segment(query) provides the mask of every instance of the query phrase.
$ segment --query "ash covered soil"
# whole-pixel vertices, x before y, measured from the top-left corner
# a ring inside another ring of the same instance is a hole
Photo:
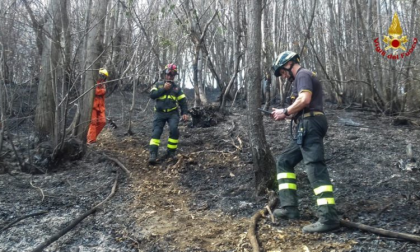
[[[0,251],[30,251],[65,227],[72,221],[106,198],[117,178],[117,189],[114,196],[94,214],[90,215],[65,235],[44,250],[45,251],[253,251],[246,234],[252,216],[267,205],[268,199],[264,197],[254,197],[252,162],[246,126],[246,109],[234,108],[216,126],[207,128],[191,128],[185,123],[180,123],[180,139],[178,160],[161,161],[155,166],[148,165],[148,144],[151,136],[152,114],[152,102],[147,104],[149,98],[138,99],[133,117],[133,135],[128,135],[126,124],[131,94],[114,93],[106,99],[107,117],[112,119],[119,128],[113,129],[108,124],[99,137],[96,144],[88,147],[87,154],[80,160],[65,163],[43,175],[32,175],[21,172],[12,153],[8,152],[1,157],[1,166],[9,168],[9,173],[0,175]],[[420,235],[420,178],[419,163],[409,163],[406,152],[407,145],[411,144],[414,158],[419,158],[420,142],[419,118],[411,118],[412,125],[393,125],[394,118],[368,112],[326,109],[330,127],[325,140],[325,157],[334,186],[337,207],[343,219],[393,231]],[[268,251],[420,251],[420,244],[399,239],[383,237],[355,229],[343,227],[334,232],[323,234],[303,234],[300,228],[316,220],[314,208],[315,202],[303,166],[299,165],[296,169],[298,181],[299,206],[303,220],[293,222],[283,221],[272,222],[269,216],[260,220],[257,233],[261,249]],[[265,133],[275,157],[288,145],[290,137],[288,122],[276,122],[264,116]],[[119,160],[131,173],[131,177],[118,167],[109,157]],[[164,153],[168,131],[167,126],[162,137],[160,156]],[[14,137],[23,145],[27,136],[21,132],[15,132]],[[24,219],[10,226],[10,222],[29,214],[39,214]],[[23,154],[25,147],[19,147]]]

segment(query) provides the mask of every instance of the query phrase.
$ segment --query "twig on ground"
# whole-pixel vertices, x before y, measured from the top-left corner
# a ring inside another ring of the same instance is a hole
[[[236,151],[230,152],[221,151],[211,150],[201,150],[203,151],[199,151],[190,153],[190,155],[204,153],[202,152],[209,153],[214,153],[229,154],[234,154],[235,152]]]
[[[34,185],[33,184],[32,182],[33,176],[31,176],[30,183],[31,186],[36,189],[40,191],[42,196],[42,199],[41,201],[42,203],[45,197],[44,193],[42,189],[43,188],[38,187]]]
[[[232,127],[230,128],[228,128],[228,135],[231,135],[235,130],[236,126],[235,121],[232,121]]]
[[[183,167],[184,163],[184,157],[185,156],[181,155],[176,163],[176,165],[175,163],[172,167],[171,165],[171,169],[181,169],[179,168]]]
[[[49,245],[57,240],[68,232],[87,217],[95,212],[115,194],[117,186],[117,184],[119,176],[119,172],[117,172],[116,178],[110,193],[107,198],[86,212],[74,220],[66,227],[36,247],[33,251],[34,252],[40,252],[44,250]]]
[[[262,217],[267,213],[267,208],[262,209],[264,210],[260,210],[256,213],[255,213],[251,219],[251,222],[248,229],[248,237],[250,240],[253,250],[253,252],[258,252],[260,251],[258,241],[256,235],[256,231],[258,220]],[[269,203],[267,207],[271,209],[275,207],[277,203],[278,199],[273,191],[269,191]]]
[[[270,215],[272,222],[273,224],[275,221],[274,216],[269,206],[268,205],[264,208],[266,208]]]
[[[393,204],[391,203],[388,204],[379,211],[376,215],[378,217],[387,209]]]
[[[109,155],[104,154],[105,157],[110,160],[114,162],[122,169],[127,173],[129,177],[131,177],[131,173],[118,159],[107,156]]]
[[[396,177],[400,177],[402,176],[398,174],[394,174],[389,177],[385,179],[380,181],[376,184],[374,186],[376,187],[383,183],[387,182],[395,178]]]
[[[31,217],[40,215],[48,213],[48,211],[41,211],[39,212],[38,212],[30,214],[23,216],[20,217],[3,227],[0,231],[0,233],[6,230],[16,223],[24,219]]]
[[[371,127],[360,125],[356,125],[349,123],[345,123],[344,126],[356,127],[361,128],[371,128]]]
[[[420,236],[396,232],[391,231],[362,224],[358,223],[356,223],[344,220],[340,220],[340,224],[343,226],[352,228],[356,228],[372,233],[388,237],[397,238],[406,240],[414,242],[420,242]]]
[[[396,252],[403,251],[404,251],[404,250],[408,243],[406,243]]]
[[[242,146],[241,146],[236,145],[234,142],[234,140],[230,141],[222,139],[222,141],[230,144],[238,150],[240,151],[242,150]],[[241,142],[239,138],[239,141],[240,145],[241,145]]]

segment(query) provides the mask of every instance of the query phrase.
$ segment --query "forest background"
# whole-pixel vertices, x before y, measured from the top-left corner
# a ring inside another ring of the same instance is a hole
[[[339,107],[352,106],[389,115],[415,115],[419,113],[419,69],[416,45],[420,19],[416,13],[418,1],[375,1],[371,0],[341,1],[332,0],[320,1],[220,1],[189,0],[175,1],[163,0],[149,1],[93,0],[81,1],[61,0],[49,1],[5,0],[0,2],[0,82],[1,125],[0,152],[8,128],[18,125],[25,120],[29,120],[37,143],[46,141],[52,145],[52,161],[64,151],[66,138],[74,136],[85,143],[98,68],[103,67],[109,70],[108,96],[117,90],[134,90],[129,117],[124,120],[129,125],[138,86],[145,93],[158,80],[165,64],[172,62],[178,65],[182,87],[193,85],[195,97],[188,97],[195,107],[210,105],[205,90],[218,89],[218,107],[223,112],[236,98],[247,101],[250,126],[248,130],[257,136],[251,140],[254,156],[258,157],[255,163],[257,191],[262,192],[269,183],[269,175],[273,171],[262,167],[273,167],[273,158],[268,154],[260,113],[255,109],[261,106],[263,93],[267,109],[272,101],[282,107],[290,91],[290,82],[272,77],[271,64],[280,52],[287,50],[298,52],[305,67],[317,73],[325,88],[325,98]],[[21,93],[37,90],[35,99],[21,100]]]
[[[164,224],[180,228],[174,237],[185,241],[185,248],[196,244],[180,235],[184,229],[191,232],[183,236],[188,238],[198,230],[180,225],[186,222],[196,224],[219,239],[219,231],[213,231],[215,220],[227,221],[220,225],[237,229],[226,236],[225,247],[231,249],[232,243],[248,226],[240,219],[238,226],[227,224],[232,221],[230,216],[218,215],[205,225],[195,219],[186,221],[184,217],[220,208],[216,201],[248,218],[265,200],[250,197],[247,185],[254,184],[253,191],[260,195],[272,186],[275,167],[273,153],[280,153],[289,134],[287,125],[264,119],[258,108],[285,107],[290,90],[290,82],[272,75],[271,66],[276,57],[285,50],[295,51],[301,55],[302,66],[315,72],[323,84],[325,99],[330,107],[341,109],[328,115],[331,120],[327,152],[331,166],[346,168],[335,170],[340,206],[347,218],[378,226],[391,224],[405,232],[419,233],[417,224],[418,184],[414,175],[399,174],[406,163],[399,153],[407,147],[416,146],[418,133],[408,128],[398,128],[403,119],[389,128],[388,118],[418,118],[420,111],[419,95],[420,75],[417,41],[420,29],[419,1],[363,0],[348,1],[334,0],[282,0],[149,0],[1,0],[0,6],[0,173],[5,174],[0,181],[2,188],[2,218],[9,221],[18,213],[30,212],[35,205],[55,210],[61,198],[64,203],[57,216],[61,217],[74,202],[66,197],[48,197],[35,183],[58,190],[74,176],[80,184],[73,185],[95,193],[105,180],[112,180],[115,170],[102,164],[103,157],[92,158],[94,150],[115,154],[136,174],[119,189],[124,192],[115,198],[115,209],[140,214],[140,226],[156,228],[150,231],[150,241],[143,246],[153,248],[157,230],[162,230],[159,219],[148,218],[156,211]],[[145,165],[151,122],[146,119],[152,114],[152,105],[145,98],[167,63],[175,63],[179,70],[178,79],[188,95],[190,107],[210,108],[231,118],[233,122],[224,122],[223,127],[199,130],[181,126],[183,137],[190,138],[179,142],[187,161],[183,167],[173,168],[171,164],[162,164],[156,170]],[[86,139],[98,70],[102,67],[107,68],[110,75],[107,84],[107,116],[118,122],[118,132],[104,131],[101,145],[88,149]],[[357,131],[347,131],[340,127],[342,113],[348,108],[363,111],[357,116],[366,120],[365,125],[350,123]],[[173,200],[184,207],[184,201],[192,204],[178,211],[162,211],[168,204],[161,199]],[[177,188],[173,178],[185,173],[182,190],[162,190],[167,184]],[[345,234],[352,239],[361,235],[347,232],[325,236],[327,246]],[[96,195],[89,197],[82,195],[76,202],[86,208],[96,202]],[[123,218],[105,217],[112,224],[124,223],[128,226],[133,223],[128,214]],[[202,199],[196,195],[192,200],[181,193],[190,187],[204,195]],[[18,175],[31,182],[28,191],[17,191],[25,187],[15,181]],[[131,194],[138,198],[135,208],[124,208],[127,202],[132,202]],[[11,170],[17,167],[28,173],[48,173],[38,177]],[[295,247],[282,241],[273,242],[272,247],[286,246]],[[310,199],[302,196],[304,209],[309,209]],[[33,239],[35,231],[27,235],[9,235]],[[43,205],[36,202],[38,190],[42,195]],[[270,229],[273,235],[263,237],[277,238],[278,229]],[[219,245],[210,240],[209,252]],[[368,211],[378,211],[367,219],[363,219]],[[134,227],[130,234],[148,234],[147,230],[138,233]],[[61,172],[49,173],[51,168],[62,168]],[[234,199],[227,196],[230,192],[242,198]],[[302,236],[300,241],[305,245],[308,241],[307,236]],[[396,243],[389,246],[393,252],[400,244]],[[201,147],[212,151],[203,156]],[[215,191],[212,199],[208,199],[208,191]],[[44,221],[48,224],[53,219],[50,214]],[[314,216],[305,212],[307,222]],[[17,242],[10,240],[8,246],[14,247]],[[76,163],[87,152],[86,159]],[[216,182],[207,189],[208,181]],[[212,163],[205,159],[212,155]],[[180,219],[172,218],[179,212]],[[20,230],[27,230],[23,223]],[[228,148],[234,148],[234,156]],[[138,123],[133,130],[132,122]],[[88,222],[87,227],[96,228]],[[68,247],[65,243],[56,246]],[[72,162],[61,162],[63,158]],[[170,238],[168,244],[175,244]],[[228,172],[220,177],[220,172]],[[110,229],[105,225],[104,232]]]

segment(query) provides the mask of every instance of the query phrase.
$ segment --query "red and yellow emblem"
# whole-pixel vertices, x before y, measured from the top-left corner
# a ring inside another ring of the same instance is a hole
[[[400,49],[401,49],[406,52],[406,48],[402,45],[408,42],[407,37],[408,36],[402,36],[402,30],[397,13],[395,13],[393,17],[392,23],[390,26],[388,30],[388,34],[389,36],[384,35],[383,43],[384,41],[388,46],[384,49],[387,50],[391,48],[395,50]]]

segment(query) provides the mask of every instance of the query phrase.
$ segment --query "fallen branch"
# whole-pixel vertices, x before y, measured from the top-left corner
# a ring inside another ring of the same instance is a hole
[[[373,186],[375,187],[379,186],[381,184],[389,181],[394,179],[396,177],[398,178],[402,176],[398,174],[394,174],[392,175],[386,179],[380,181],[376,184]]]
[[[66,227],[60,231],[55,235],[54,235],[36,247],[33,251],[34,252],[40,252],[42,251],[48,246],[52,243],[59,239],[60,237],[64,235],[72,229],[79,223],[82,221],[91,214],[95,212],[106,202],[114,195],[116,191],[119,174],[118,171],[116,177],[116,178],[110,193],[107,198],[74,220]]]
[[[38,212],[30,214],[20,217],[3,227],[0,231],[0,233],[11,227],[11,226],[20,221],[27,218],[40,215],[48,213],[48,211],[42,211]]]
[[[393,204],[391,203],[389,203],[389,204],[382,208],[376,215],[376,217],[381,217],[379,216]]]
[[[350,123],[345,123],[344,126],[356,127],[363,128],[372,128],[370,127],[361,125],[357,125]]]
[[[122,169],[127,173],[129,177],[131,177],[131,173],[118,159],[107,156],[109,155],[104,154],[105,157],[110,160],[114,162]]]
[[[264,208],[266,208],[270,215],[272,222],[273,223],[275,223],[275,219],[273,214],[269,206],[268,205]]]
[[[238,136],[239,141],[240,145],[241,146],[237,146],[234,142],[234,140],[230,141],[222,139],[222,141],[230,144],[237,149],[237,150],[242,151],[242,143],[240,139],[239,138]]]
[[[222,155],[227,154],[234,154],[235,152],[236,151],[230,152],[223,151],[209,150],[201,150],[203,151],[199,151],[190,153],[190,155],[198,154],[203,153],[221,153]]]
[[[361,230],[380,235],[389,237],[402,239],[414,242],[420,242],[420,236],[396,232],[391,231],[362,224],[358,223],[356,223],[344,220],[340,220],[340,224],[343,226],[353,228],[357,228]]]
[[[184,163],[184,157],[185,156],[181,155],[176,163],[177,164],[175,164],[170,168],[173,169],[181,169],[179,168],[183,167]]]
[[[263,208],[265,209],[260,210],[256,213],[255,213],[251,219],[251,223],[250,223],[247,234],[252,246],[253,250],[253,252],[260,252],[258,241],[256,236],[256,232],[257,224],[260,218],[266,215],[268,212],[267,208]],[[276,205],[278,201],[278,199],[275,193],[276,192],[270,191],[269,194],[269,203],[267,207],[271,209],[273,209]]]
[[[43,188],[38,187],[34,185],[33,186],[32,180],[33,176],[31,176],[30,183],[31,186],[36,189],[39,190],[42,196],[42,199],[41,201],[42,203],[45,197],[44,193],[42,189]]]

